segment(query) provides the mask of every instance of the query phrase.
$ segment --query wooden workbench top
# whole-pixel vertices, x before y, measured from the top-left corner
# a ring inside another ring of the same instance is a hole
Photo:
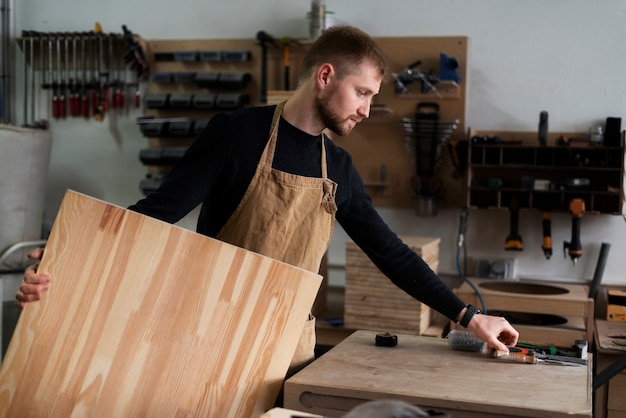
[[[403,400],[424,408],[447,413],[455,417],[592,417],[592,366],[573,367],[552,365],[539,363],[535,365],[512,363],[491,359],[482,354],[451,350],[445,339],[412,335],[398,334],[398,345],[394,347],[378,347],[374,344],[376,331],[357,331],[285,383],[285,407],[330,416],[340,416],[357,405],[368,400],[391,398]]]

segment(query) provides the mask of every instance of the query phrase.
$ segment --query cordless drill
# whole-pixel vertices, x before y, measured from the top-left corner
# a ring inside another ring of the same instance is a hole
[[[570,200],[569,211],[572,217],[572,234],[570,242],[564,242],[564,257],[568,253],[575,267],[577,261],[582,255],[582,247],[580,239],[580,225],[581,219],[585,211],[585,207],[584,200],[579,198]]]

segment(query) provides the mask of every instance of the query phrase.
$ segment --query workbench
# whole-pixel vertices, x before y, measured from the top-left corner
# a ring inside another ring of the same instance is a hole
[[[375,347],[376,332],[359,330],[354,333],[301,371],[286,381],[284,403],[285,408],[328,416],[338,417],[367,400],[396,399],[405,401],[426,409],[449,414],[455,418],[480,417],[548,417],[592,417],[592,365],[576,367],[551,365],[539,363],[534,365],[508,362],[492,359],[481,353],[450,350],[446,339],[397,333],[398,345],[394,347]]]

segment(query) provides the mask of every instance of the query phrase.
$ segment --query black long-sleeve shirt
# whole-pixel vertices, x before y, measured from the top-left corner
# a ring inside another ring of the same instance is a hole
[[[180,161],[166,177],[158,189],[128,209],[171,223],[177,222],[198,205],[202,204],[197,225],[197,232],[214,238],[237,207],[255,173],[258,164],[268,139],[275,105],[243,109],[214,116],[205,129],[194,141]],[[336,219],[349,236],[391,281],[412,296],[451,319],[455,318],[465,305],[416,253],[401,241],[377,213],[349,154],[326,137],[325,143],[329,178],[338,184],[336,199],[337,208]],[[321,177],[321,136],[312,136],[296,128],[281,117],[273,166],[277,170],[308,177]]]

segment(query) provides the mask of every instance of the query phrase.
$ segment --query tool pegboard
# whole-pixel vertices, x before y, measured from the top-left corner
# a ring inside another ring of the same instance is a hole
[[[380,94],[375,97],[369,118],[356,127],[350,135],[333,139],[337,144],[351,153],[355,164],[376,205],[390,207],[415,207],[417,191],[422,195],[429,196],[441,207],[461,207],[463,199],[463,185],[451,160],[446,144],[464,139],[465,131],[465,114],[468,64],[467,59],[468,37],[385,37],[375,39],[387,55],[394,77],[382,86]],[[414,146],[426,145],[431,138],[435,138],[439,156],[432,164],[433,173],[418,173]],[[434,76],[442,73],[442,53],[455,63],[458,81],[447,80],[436,83]],[[403,90],[398,88],[398,79],[405,80],[409,70],[425,77],[426,83],[421,82],[418,77]],[[425,113],[427,117],[419,123],[418,105],[437,109],[436,113]],[[433,80],[434,89],[427,89],[429,80]],[[452,124],[454,129],[448,131]]]
[[[279,40],[271,38],[271,42],[261,42],[257,39],[170,40],[149,40],[150,77],[144,97],[145,117],[140,123],[140,130],[148,139],[148,147],[141,152],[140,159],[147,167],[148,175],[140,187],[145,193],[158,186],[160,179],[182,155],[193,139],[216,113],[235,109],[245,106],[253,106],[276,102],[279,97],[287,97],[296,84],[299,65],[307,46],[307,41],[302,42],[284,38]],[[285,62],[291,63],[286,70]]]
[[[467,37],[405,37],[400,38],[375,38],[387,55],[394,75],[383,86],[372,107],[370,117],[346,137],[332,137],[337,144],[349,151],[376,205],[394,207],[413,207],[416,203],[416,191],[433,194],[439,204],[460,206],[462,202],[462,179],[453,176],[454,171],[445,142],[464,138],[467,71]],[[144,99],[147,118],[140,128],[149,141],[143,160],[148,166],[148,178],[142,187],[147,192],[158,183],[159,177],[170,169],[173,155],[180,154],[214,113],[245,106],[276,103],[287,97],[297,85],[301,59],[312,41],[277,38],[262,44],[258,39],[167,40],[153,40],[149,42],[150,79]],[[427,135],[427,139],[435,139],[438,157],[432,164],[434,171],[427,176],[418,176],[415,150],[421,143],[416,133]],[[428,103],[436,107],[436,124],[424,129],[422,125],[414,125],[419,103]],[[439,131],[440,126],[449,130],[451,124],[452,131]]]

